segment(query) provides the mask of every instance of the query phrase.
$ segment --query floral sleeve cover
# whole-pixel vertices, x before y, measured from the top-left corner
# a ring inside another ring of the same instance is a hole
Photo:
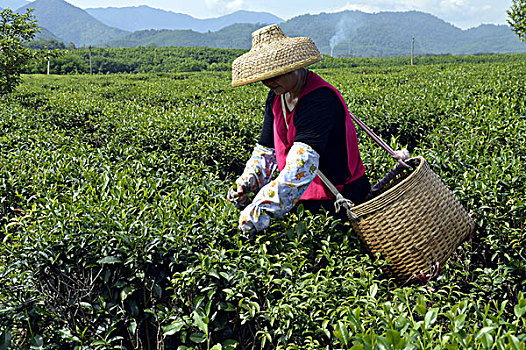
[[[243,174],[236,180],[237,186],[243,186],[247,191],[254,192],[258,190],[269,182],[272,175],[277,167],[277,163],[274,149],[257,144],[254,148],[251,157],[246,164]]]
[[[249,232],[255,230],[260,231],[268,227],[270,223],[270,218],[281,217],[293,208],[309,185],[314,179],[317,173],[319,162],[319,154],[307,144],[296,142],[291,148],[288,154],[285,167],[276,179],[265,186],[261,189],[252,202],[241,213],[239,221],[239,228],[245,232]]]

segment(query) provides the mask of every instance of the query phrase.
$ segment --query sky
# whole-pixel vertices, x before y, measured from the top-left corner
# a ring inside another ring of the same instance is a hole
[[[317,14],[323,12],[337,12],[345,10],[358,10],[369,13],[375,13],[385,11],[404,11],[415,10],[430,13],[457,27],[464,29],[475,27],[481,24],[507,24],[507,11],[511,6],[513,0],[355,0],[351,1],[346,0],[232,0],[65,0],[79,8],[102,7],[116,7],[146,5],[152,7],[190,15],[197,18],[205,18],[216,17],[239,10],[260,11],[269,12],[286,20],[302,14]]]

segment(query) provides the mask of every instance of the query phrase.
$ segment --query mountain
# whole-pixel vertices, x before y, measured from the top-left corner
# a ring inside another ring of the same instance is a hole
[[[18,9],[17,12],[25,12],[26,8],[35,8],[34,15],[36,16],[38,25],[47,29],[57,36],[68,42],[73,42],[76,46],[101,44],[128,33],[126,31],[108,26],[102,23],[83,10],[70,4],[63,0],[37,0]]]
[[[43,27],[39,27],[42,29],[36,35],[35,39],[38,40],[56,40],[60,42],[64,42],[64,40],[60,38],[55,35],[50,31]]]
[[[178,46],[189,47],[202,46],[218,48],[249,48],[251,44],[251,33],[265,24],[256,24],[244,23],[242,24],[236,24],[228,26],[216,32],[212,32],[202,33],[190,30],[151,30],[137,31],[120,38],[108,42],[107,45],[111,47],[161,46]]]
[[[2,8],[4,9],[9,7],[10,9],[15,10],[29,3],[29,1],[25,0],[0,0],[0,8]]]
[[[147,29],[193,29],[192,24],[196,19],[189,15],[171,12],[152,8],[145,5],[134,7],[125,7],[119,8],[115,7],[99,8],[89,8],[84,10],[104,24],[132,32]]]
[[[329,54],[332,50],[336,56],[346,55],[361,56],[406,56],[410,54],[412,37],[415,37],[415,53],[420,54],[470,54],[482,52],[502,53],[519,52],[526,52],[526,47],[512,31],[510,27],[506,26],[484,25],[485,29],[476,28],[468,30],[462,30],[432,15],[418,11],[398,12],[382,12],[374,14],[370,14],[357,11],[344,11],[339,13],[324,13],[315,16],[307,15],[296,17],[282,24],[283,29],[289,36],[310,36],[316,43],[324,54]]]
[[[305,14],[283,22],[277,17],[267,13],[240,11],[222,17],[207,19],[197,19],[187,15],[156,9],[146,6],[118,8],[90,9],[85,11],[62,0],[37,0],[16,10],[22,12],[29,7],[35,8],[38,25],[47,29],[56,37],[67,43],[72,41],[76,46],[93,45],[119,47],[150,46],[204,46],[220,48],[250,49],[252,32],[266,24],[278,22],[288,36],[307,36],[312,38],[324,55],[365,57],[382,56],[408,56],[411,52],[411,41],[414,37],[416,55],[441,54],[514,53],[526,53],[526,46],[507,25],[484,25],[466,30],[459,29],[435,16],[419,11],[366,13],[359,11],[344,11],[336,13]],[[165,29],[174,27],[191,28],[183,30]],[[113,25],[104,24],[93,16]],[[146,30],[134,30],[149,27],[155,28]],[[129,29],[132,33],[114,26]],[[11,2],[25,0],[8,0]]]
[[[255,24],[262,23],[277,24],[283,22],[283,19],[269,13],[263,12],[240,11],[236,11],[236,12],[216,18],[205,19],[201,20],[209,28],[208,30],[212,31],[220,29],[233,24],[240,23],[248,23]],[[205,30],[201,30],[204,32]]]
[[[468,29],[465,34],[466,38],[465,49],[468,49],[472,51],[483,52],[506,52],[508,47],[518,46],[523,48],[522,53],[526,47],[526,43],[520,43],[517,34],[509,35],[511,30],[509,26],[505,25],[491,25],[485,24],[474,28]]]
[[[483,25],[467,30],[460,29],[430,14],[415,11],[403,12],[383,12],[372,14],[356,11],[344,11],[337,13],[298,16],[280,24],[285,33],[290,36],[307,36],[313,39],[324,55],[367,57],[378,56],[409,56],[411,52],[411,40],[415,37],[415,51],[416,55],[437,54],[513,53],[526,53],[526,44],[520,41],[508,25]],[[200,33],[189,30],[151,30],[135,32],[109,42],[109,46],[123,46],[127,47],[152,45],[157,46],[205,46],[223,48],[249,49],[251,44],[251,32],[265,24],[234,24],[216,32]]]
[[[215,18],[203,19],[198,19],[188,15],[149,7],[145,5],[131,7],[89,8],[85,11],[106,25],[129,31],[136,31],[153,29],[190,30],[201,32],[216,31],[233,24],[240,23],[279,23],[284,21],[282,19],[269,13],[261,12],[238,11],[231,14]]]

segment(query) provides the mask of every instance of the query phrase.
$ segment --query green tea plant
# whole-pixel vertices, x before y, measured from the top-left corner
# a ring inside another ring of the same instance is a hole
[[[239,212],[225,200],[225,192],[242,169],[259,135],[266,91],[261,84],[232,89],[226,72],[85,76],[24,76],[24,84],[0,103],[0,348],[13,349],[420,349],[524,349],[526,341],[525,254],[524,174],[526,117],[525,59],[500,62],[366,68],[318,68],[318,72],[341,90],[351,110],[396,148],[408,146],[413,155],[422,155],[475,218],[478,230],[449,260],[438,279],[425,286],[397,284],[381,270],[388,261],[368,253],[348,225],[322,213],[314,215],[301,208],[272,224],[269,229],[249,240],[241,237],[236,227]],[[382,177],[395,164],[364,133],[359,132],[360,151],[371,179]]]

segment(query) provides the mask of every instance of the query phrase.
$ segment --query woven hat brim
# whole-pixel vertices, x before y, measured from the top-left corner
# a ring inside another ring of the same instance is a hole
[[[232,82],[232,86],[235,87],[244,85],[268,79],[284,74],[291,72],[297,69],[302,68],[322,60],[323,57],[320,53],[320,55],[306,59],[307,60],[297,62],[293,64],[286,66],[270,71],[267,73],[254,75],[248,78],[242,79],[238,79]]]
[[[264,80],[284,74],[320,61],[323,57],[315,45],[310,38],[302,37],[284,39],[256,50],[253,49],[234,60],[232,67],[232,86],[235,87]]]

